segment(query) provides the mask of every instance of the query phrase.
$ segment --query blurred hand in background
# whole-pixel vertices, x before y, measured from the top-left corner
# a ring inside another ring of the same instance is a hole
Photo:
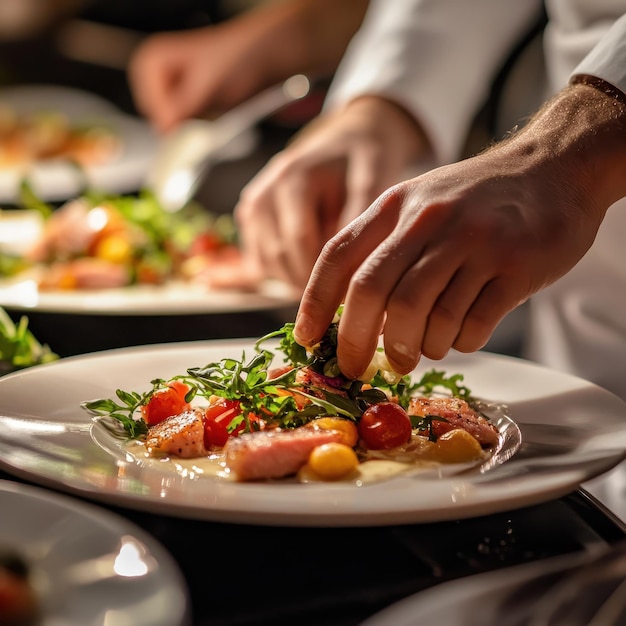
[[[365,0],[279,0],[261,4],[221,23],[202,28],[152,35],[137,48],[129,64],[129,80],[137,109],[149,119],[160,132],[169,132],[185,119],[202,114],[220,114],[262,90],[295,74],[330,75],[338,64],[352,36],[358,29],[368,4]]]

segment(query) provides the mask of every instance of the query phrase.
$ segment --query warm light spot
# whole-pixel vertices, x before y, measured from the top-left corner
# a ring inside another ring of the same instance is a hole
[[[109,215],[106,209],[102,207],[95,207],[88,212],[87,218],[87,222],[89,226],[89,229],[95,232],[101,231],[107,224],[109,220]]]
[[[143,576],[148,573],[149,567],[144,558],[144,551],[143,547],[130,537],[124,537],[119,552],[115,558],[113,568],[116,574],[123,577],[138,577]]]

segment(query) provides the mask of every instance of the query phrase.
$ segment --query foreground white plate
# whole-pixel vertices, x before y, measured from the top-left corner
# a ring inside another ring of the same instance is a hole
[[[87,167],[84,173],[86,180],[67,162],[42,162],[34,165],[26,173],[17,168],[0,169],[0,204],[14,204],[18,196],[19,185],[25,173],[37,195],[44,200],[53,202],[66,200],[75,196],[82,191],[85,181],[92,188],[111,193],[125,193],[137,191],[143,185],[160,141],[146,121],[123,113],[110,103],[96,95],[76,89],[49,85],[27,85],[0,90],[0,103],[8,105],[21,114],[46,110],[64,113],[72,122],[97,121],[109,126],[123,142],[122,151],[116,158],[102,165]]]
[[[588,626],[593,623],[599,626],[617,626],[624,623],[626,604],[623,586],[626,575],[626,543],[622,542],[599,550],[570,554],[467,577],[441,584],[399,601],[363,622],[362,626],[421,626],[432,623],[453,626],[497,625],[503,626]]]
[[[240,358],[253,353],[252,340],[181,343],[110,351],[82,357],[74,357],[0,378],[0,464],[10,472],[92,498],[131,507],[185,517],[233,522],[319,526],[378,525],[458,519],[512,509],[559,497],[575,489],[582,482],[611,468],[626,456],[626,404],[612,394],[585,381],[511,358],[483,353],[471,355],[451,354],[443,362],[421,362],[416,374],[432,367],[465,375],[465,383],[478,398],[508,405],[510,415],[522,429],[523,449],[510,461],[483,474],[477,472],[442,479],[424,475],[403,476],[360,487],[347,484],[241,484],[202,477],[182,476],[119,458],[98,445],[92,436],[90,418],[79,406],[82,401],[113,396],[116,389],[144,391],[155,377],[165,378],[225,357]]]
[[[31,310],[40,312],[103,315],[177,315],[213,313],[229,313],[268,310],[297,305],[297,298],[285,284],[274,281],[268,281],[260,286],[257,292],[248,292],[232,290],[214,290],[198,285],[172,281],[162,286],[139,285],[115,289],[68,291],[40,291],[35,279],[0,279],[0,306],[10,309],[25,311]]]
[[[0,546],[15,550],[25,559],[31,570],[32,581],[41,604],[42,614],[41,626],[79,625],[86,626],[105,626],[109,624],[131,624],[135,626],[177,626],[187,623],[188,601],[182,577],[170,555],[148,535],[125,520],[96,506],[37,488],[0,480]]]

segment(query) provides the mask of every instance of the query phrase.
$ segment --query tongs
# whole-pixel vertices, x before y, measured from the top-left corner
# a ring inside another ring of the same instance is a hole
[[[234,140],[248,131],[264,118],[278,111],[287,105],[306,96],[310,90],[310,81],[303,75],[294,75],[283,82],[267,89],[228,111],[213,121],[197,119],[189,120],[183,123],[165,139],[154,160],[146,180],[146,187],[153,191],[166,210],[173,212],[180,210],[193,197],[207,170],[217,159],[220,152]]]

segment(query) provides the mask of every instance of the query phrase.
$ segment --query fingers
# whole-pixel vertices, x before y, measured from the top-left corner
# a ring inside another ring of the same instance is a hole
[[[343,228],[364,212],[388,186],[385,181],[381,182],[381,170],[385,167],[381,163],[380,152],[371,146],[364,144],[354,151],[349,162],[346,177],[346,200],[340,218],[338,228]]]
[[[422,355],[435,359],[442,359],[452,347],[466,352],[478,349],[485,344],[502,317],[520,303],[518,283],[505,273],[511,266],[502,261],[505,249],[492,252],[481,237],[467,237],[467,225],[463,222],[454,228],[441,206],[423,210],[414,205],[411,220],[403,220],[398,213],[404,193],[394,187],[364,214],[330,241],[321,254],[302,299],[295,329],[296,339],[305,345],[313,345],[321,338],[340,303],[344,300],[344,310],[339,326],[338,359],[341,372],[356,379],[365,371],[378,344],[380,329],[383,329],[385,350],[390,363],[398,373],[407,373],[414,368]]]
[[[444,358],[454,344],[460,332],[468,313],[481,293],[485,285],[491,278],[491,274],[470,259],[464,259],[459,261],[457,270],[425,316],[426,326],[421,343],[423,356],[436,360]]]
[[[152,37],[142,44],[131,60],[129,68],[129,77],[136,107],[159,128],[163,125],[163,121],[170,116],[168,109],[169,94],[174,80],[175,73],[168,51],[170,49],[169,36],[160,34]]]
[[[387,306],[387,318],[384,329],[384,346],[389,361],[394,370],[403,374],[413,370],[422,355],[430,357],[437,351],[446,353],[462,324],[462,316],[471,305],[483,284],[473,287],[458,294],[458,290],[463,285],[457,281],[458,289],[454,290],[455,278],[463,258],[454,247],[452,249],[436,250],[426,250],[414,265],[408,269],[398,282],[390,296]]]
[[[315,261],[323,244],[321,232],[319,201],[319,193],[311,188],[311,181],[300,177],[289,180],[286,184],[278,186],[275,192],[275,197],[279,235],[282,243],[281,253],[271,268],[274,275],[298,287],[304,288],[308,280]]]
[[[364,214],[352,222],[325,245],[315,265],[301,301],[294,331],[297,340],[304,345],[313,345],[321,339],[340,304],[345,301],[346,305],[340,324],[340,331],[342,338],[339,342],[347,352],[348,371],[342,369],[346,375],[361,374],[370,362],[353,364],[352,352],[364,360],[373,353],[377,339],[377,331],[369,332],[373,328],[380,329],[386,304],[389,285],[395,284],[394,276],[388,277],[386,272],[377,272],[376,259],[369,261],[371,251],[376,249],[393,230],[397,222],[398,210],[401,203],[396,191],[392,189],[383,196]],[[400,258],[399,267],[390,270],[390,274],[400,274],[406,261]],[[367,258],[370,266],[364,268],[360,267]],[[381,250],[377,258],[384,259],[384,251]]]
[[[204,39],[201,35],[192,32],[183,34],[160,34],[152,36],[138,50],[130,63],[129,74],[134,100],[137,107],[154,125],[161,132],[168,132],[181,121],[199,112],[213,100],[216,87],[214,78],[216,74],[203,60]]]
[[[472,352],[480,349],[485,345],[502,319],[515,308],[521,304],[526,298],[520,296],[520,292],[512,288],[512,279],[505,277],[499,277],[488,282],[484,287],[478,297],[464,317],[461,329],[454,342],[453,347],[460,352]],[[530,295],[530,291],[524,289],[521,293]]]
[[[260,268],[265,276],[279,279],[303,289],[322,244],[321,228],[317,206],[319,202],[315,188],[305,177],[290,175],[282,165],[282,159],[278,158],[269,164],[265,170],[243,190],[235,212],[245,255]]]

